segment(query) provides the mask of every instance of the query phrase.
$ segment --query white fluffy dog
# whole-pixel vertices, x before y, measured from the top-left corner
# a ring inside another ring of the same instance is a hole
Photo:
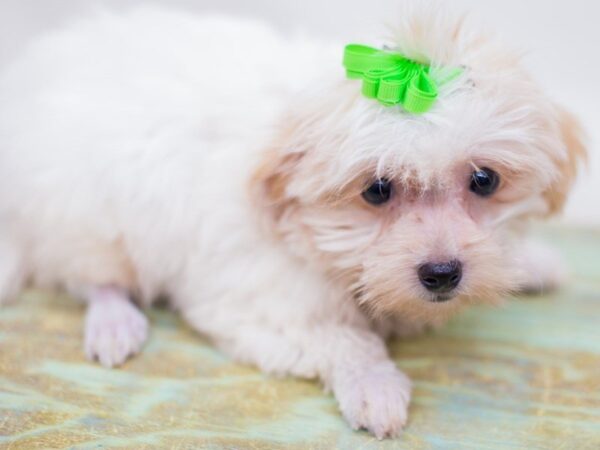
[[[165,295],[190,324],[239,361],[256,365],[266,372],[318,378],[335,393],[342,413],[354,428],[366,428],[378,437],[395,436],[406,422],[411,383],[387,356],[384,337],[411,333],[441,323],[464,305],[496,301],[515,289],[555,286],[559,264],[550,257],[533,252],[519,238],[519,225],[532,216],[545,217],[560,210],[585,150],[575,120],[543,94],[521,67],[517,56],[433,6],[406,10],[388,46],[408,57],[438,67],[463,67],[462,76],[444,85],[431,111],[420,115],[407,113],[401,106],[385,106],[362,95],[359,81],[347,79],[341,64],[342,48],[304,40],[287,40],[255,22],[146,9],[120,15],[103,12],[38,40],[0,75],[0,296],[9,300],[25,284],[62,287],[86,301],[85,352],[106,366],[119,365],[141,348],[147,336],[148,322],[140,308]]]

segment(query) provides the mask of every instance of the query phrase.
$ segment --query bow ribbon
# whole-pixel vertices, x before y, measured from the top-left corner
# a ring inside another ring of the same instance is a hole
[[[346,69],[348,78],[355,79],[362,79],[362,94],[367,97],[376,99],[384,105],[392,105],[401,104],[407,112],[417,114],[425,113],[431,108],[438,96],[438,88],[436,83],[430,75],[430,66],[410,60],[398,53],[388,51],[357,44],[350,44],[345,47],[343,64]],[[460,69],[456,69],[445,81],[455,77],[460,73]]]

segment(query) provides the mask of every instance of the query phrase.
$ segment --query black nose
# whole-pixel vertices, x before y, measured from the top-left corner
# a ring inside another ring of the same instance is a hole
[[[456,260],[442,263],[428,263],[423,265],[418,268],[418,272],[419,278],[423,286],[430,291],[436,293],[446,293],[451,291],[459,285],[462,277],[462,264]]]

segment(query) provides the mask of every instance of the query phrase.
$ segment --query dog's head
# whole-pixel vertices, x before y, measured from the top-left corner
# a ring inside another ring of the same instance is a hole
[[[519,58],[497,45],[493,40],[467,30],[461,20],[448,20],[443,13],[414,12],[405,15],[394,45],[403,55],[444,67],[465,67],[462,77],[445,86],[432,110],[422,115],[408,114],[399,106],[386,107],[361,95],[359,81],[341,79],[334,85],[302,100],[283,123],[281,134],[254,175],[252,190],[279,237],[291,250],[317,265],[333,279],[340,280],[360,303],[375,313],[398,313],[423,318],[444,316],[464,304],[497,299],[518,286],[520,276],[507,237],[514,225],[531,216],[545,217],[560,211],[585,151],[576,121],[544,95],[520,65]]]

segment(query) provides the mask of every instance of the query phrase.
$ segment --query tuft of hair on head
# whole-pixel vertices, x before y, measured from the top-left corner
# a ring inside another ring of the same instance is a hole
[[[482,62],[487,67],[494,65],[499,68],[514,67],[521,59],[520,53],[508,48],[499,41],[496,35],[476,24],[468,13],[462,12],[448,3],[438,0],[412,0],[401,3],[398,18],[392,23],[386,24],[389,31],[387,42],[396,50],[410,59],[431,65],[434,69],[438,67],[477,66]]]
[[[456,10],[450,3],[438,0],[410,0],[401,3],[399,18],[393,25],[387,25],[391,31],[388,41],[394,49],[409,58],[431,65],[433,71],[445,67],[467,67],[470,73],[470,79],[482,82],[480,87],[501,85],[503,89],[511,89],[513,93],[533,93],[537,96],[543,95],[521,64],[523,53],[508,46],[494,34],[473,22],[470,15]],[[557,147],[555,151],[547,149],[548,154],[552,155],[556,173],[552,175],[552,181],[543,194],[548,206],[547,211],[548,215],[553,215],[561,212],[581,166],[587,161],[587,138],[577,118],[567,110],[551,101],[537,104],[545,110],[545,118],[549,121],[548,125],[557,131],[557,135],[554,139]],[[519,114],[529,106],[518,105],[523,102],[516,102],[514,112]]]

